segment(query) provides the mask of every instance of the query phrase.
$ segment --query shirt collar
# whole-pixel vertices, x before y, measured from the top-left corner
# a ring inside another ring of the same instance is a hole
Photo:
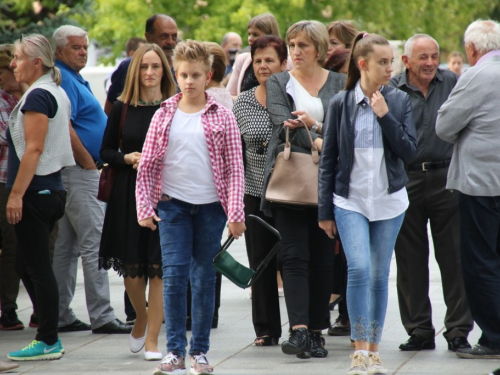
[[[401,73],[401,78],[397,86],[398,88],[403,86],[406,85],[407,87],[414,88],[414,86],[410,84],[408,80],[407,79],[409,71],[406,68],[402,75]],[[436,74],[431,83],[438,81],[442,82],[443,81],[442,70],[438,68],[436,71]]]
[[[477,61],[475,65],[477,66],[481,64],[491,57],[496,56],[500,56],[500,50],[492,50],[485,54]]]
[[[178,104],[183,95],[182,93],[178,93],[169,99],[163,102],[160,106],[169,112],[174,112],[177,110]],[[205,95],[207,99],[207,102],[203,110],[203,114],[205,114],[209,111],[213,109],[213,110],[217,110],[219,106],[219,105],[212,96],[208,94],[205,91]]]
[[[61,70],[63,70],[69,74],[70,74],[76,78],[76,79],[85,84],[87,83],[80,73],[74,70],[62,61],[58,59],[55,60],[55,65]]]
[[[361,88],[360,84],[360,80],[357,81],[355,88],[355,96],[356,104],[360,104],[363,100],[364,101],[368,104],[370,104],[370,101],[368,97],[367,98]],[[385,85],[382,85],[379,91],[382,93],[383,93],[385,89]]]

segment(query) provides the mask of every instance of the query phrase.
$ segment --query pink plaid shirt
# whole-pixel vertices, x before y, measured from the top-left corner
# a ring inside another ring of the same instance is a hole
[[[0,183],[5,183],[7,178],[8,145],[6,136],[6,132],[8,127],[8,122],[10,113],[11,113],[18,101],[16,97],[0,89]]]
[[[244,172],[242,155],[241,137],[234,114],[223,106],[216,103],[212,96],[207,94],[207,102],[202,114],[201,119],[205,134],[213,173],[218,196],[227,216],[229,222],[244,222],[244,205],[243,201],[244,189]],[[163,164],[163,159],[167,146],[172,120],[177,109],[179,100],[183,97],[181,92],[163,103],[152,119],[143,148],[138,171],[136,189],[137,215],[139,221],[153,216],[156,207],[161,195],[161,176]]]

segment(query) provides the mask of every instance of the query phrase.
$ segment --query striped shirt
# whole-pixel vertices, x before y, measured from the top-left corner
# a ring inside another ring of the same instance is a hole
[[[206,139],[213,174],[218,196],[230,222],[244,222],[244,206],[243,202],[244,188],[244,173],[240,133],[234,115],[222,105],[217,104],[211,95],[207,95],[207,101],[201,117]],[[151,121],[144,145],[138,170],[136,189],[137,215],[139,221],[153,216],[156,207],[161,195],[161,174],[165,152],[168,146],[168,141],[171,124],[179,102],[182,97],[182,92],[163,102]]]
[[[396,217],[405,212],[409,203],[406,188],[389,195],[389,185],[384,153],[384,146],[381,127],[377,121],[377,117],[370,105],[370,100],[364,94],[358,81],[355,88],[355,98],[358,108],[354,128],[355,133],[354,148],[354,160],[352,168],[349,189],[349,195],[347,199],[334,194],[334,206],[360,213],[370,221],[385,220]],[[379,90],[383,93],[384,86]]]

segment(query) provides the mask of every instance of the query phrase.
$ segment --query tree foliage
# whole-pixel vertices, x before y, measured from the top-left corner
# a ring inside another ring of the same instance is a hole
[[[76,24],[74,19],[77,14],[89,13],[91,10],[91,0],[68,0],[64,1],[48,0],[39,1],[25,0],[0,0],[0,43],[10,43],[19,38],[21,34],[39,33],[44,35],[50,37],[55,29],[60,26],[66,24]]]

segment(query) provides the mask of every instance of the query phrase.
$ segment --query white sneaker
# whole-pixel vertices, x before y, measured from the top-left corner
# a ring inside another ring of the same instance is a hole
[[[196,375],[208,374],[212,374],[214,371],[213,367],[210,365],[206,356],[204,353],[200,353],[199,355],[195,355],[191,356],[191,364],[190,373]]]
[[[352,360],[351,365],[351,367],[348,372],[348,375],[366,375],[368,374],[367,369],[367,362],[366,358],[362,353],[358,352],[350,356]]]
[[[384,374],[389,373],[387,369],[383,367],[380,357],[376,354],[370,352],[368,356],[368,374],[371,375],[380,374]]]
[[[178,356],[172,352],[169,352],[158,366],[157,365],[152,375],[182,375],[187,373],[186,369],[185,364],[184,358]]]

